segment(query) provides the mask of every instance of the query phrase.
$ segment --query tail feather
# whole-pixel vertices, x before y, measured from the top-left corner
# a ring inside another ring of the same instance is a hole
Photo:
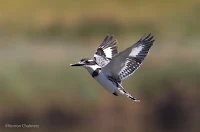
[[[140,100],[138,100],[128,93],[125,95],[128,95],[126,96],[136,102],[140,102]]]
[[[138,100],[135,98],[125,90],[122,86],[123,85],[118,84],[118,90],[119,90],[121,94],[125,95],[132,100],[136,102],[140,102],[140,100]]]

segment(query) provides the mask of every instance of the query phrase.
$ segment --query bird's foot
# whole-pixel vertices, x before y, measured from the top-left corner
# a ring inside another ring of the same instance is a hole
[[[117,92],[114,92],[113,95],[118,96]]]

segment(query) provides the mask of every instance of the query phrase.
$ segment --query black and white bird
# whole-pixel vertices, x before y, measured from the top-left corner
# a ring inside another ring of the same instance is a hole
[[[149,35],[145,35],[137,42],[133,45],[123,51],[119,53],[118,54],[117,40],[112,38],[114,37],[112,36],[107,35],[103,41],[98,48],[95,54],[94,55],[94,60],[86,58],[80,60],[80,62],[74,64],[70,64],[70,66],[82,66],[87,69],[91,76],[99,82],[103,87],[114,95],[116,96],[120,95],[124,95],[136,102],[140,102],[140,100],[138,100],[126,91],[122,86],[122,80],[128,77],[134,73],[140,66],[147,55],[154,41],[153,36],[152,37],[150,33]]]

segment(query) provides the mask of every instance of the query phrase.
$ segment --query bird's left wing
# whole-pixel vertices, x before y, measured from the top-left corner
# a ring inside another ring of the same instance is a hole
[[[154,40],[153,39],[153,35],[152,37],[150,33],[148,36],[146,36],[142,37],[139,41],[130,47],[113,57],[113,59],[103,68],[102,69],[107,76],[111,76],[115,78],[116,80],[120,81],[128,77],[134,73],[139,67],[140,66],[147,55],[150,49],[153,44]]]
[[[118,53],[117,46],[117,40],[112,38],[114,37],[112,36],[107,35],[101,44],[96,51],[95,55],[94,53],[94,58],[97,64],[102,67],[106,66],[110,61],[113,57],[114,56]]]

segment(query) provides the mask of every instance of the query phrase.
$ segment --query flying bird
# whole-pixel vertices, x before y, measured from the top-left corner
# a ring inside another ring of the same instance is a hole
[[[120,95],[124,95],[136,102],[140,102],[140,100],[138,100],[133,96],[126,91],[122,86],[122,81],[134,73],[140,66],[147,55],[154,41],[153,37],[150,33],[149,35],[145,35],[138,41],[134,44],[123,51],[119,53],[118,52],[117,40],[112,37],[114,36],[107,35],[96,51],[94,55],[94,60],[88,58],[84,58],[79,61],[79,62],[74,64],[70,64],[70,66],[81,66],[85,68],[90,73],[92,77],[100,83],[106,90],[110,92],[114,95],[116,96]]]

